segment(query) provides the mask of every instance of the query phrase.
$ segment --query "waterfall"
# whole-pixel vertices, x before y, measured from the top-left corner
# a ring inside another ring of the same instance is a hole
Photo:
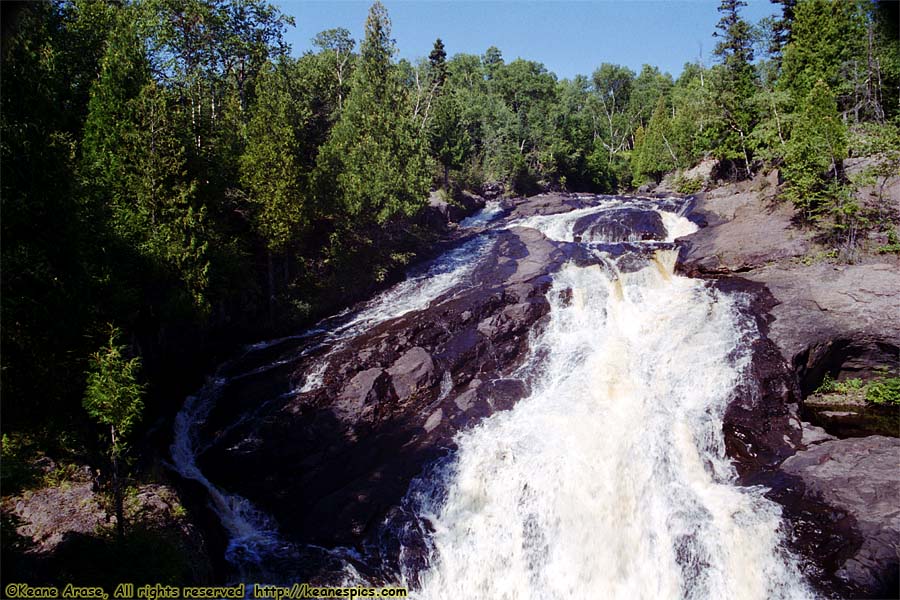
[[[418,269],[411,270],[405,280],[386,290],[361,306],[349,309],[300,334],[249,345],[241,356],[224,364],[198,393],[189,397],[176,417],[171,448],[172,467],[183,477],[201,484],[207,491],[210,505],[230,538],[225,557],[237,570],[239,580],[272,582],[283,581],[291,568],[285,564],[304,552],[331,553],[340,564],[337,570],[353,580],[357,577],[353,566],[341,558],[355,551],[346,548],[328,549],[307,546],[300,547],[280,538],[276,521],[245,498],[221,489],[205,476],[197,463],[197,458],[205,449],[199,438],[199,432],[225,388],[240,379],[274,371],[325,349],[316,359],[306,359],[307,368],[301,384],[297,389],[287,389],[282,396],[310,391],[320,385],[330,357],[344,341],[375,325],[425,307],[437,297],[472,284],[468,279],[477,261],[491,249],[490,238],[478,237],[460,245]],[[275,359],[261,359],[256,355],[278,349]],[[252,417],[251,412],[242,416],[231,428]],[[273,399],[259,399],[261,404]]]
[[[535,342],[543,364],[533,364],[534,392],[508,412],[499,413],[457,436],[458,452],[434,481],[419,482],[411,491],[411,502],[432,530],[430,568],[407,581],[419,599],[644,598],[739,599],[802,598],[811,596],[791,558],[781,548],[779,507],[763,497],[763,489],[733,486],[735,475],[724,450],[722,414],[750,359],[745,340],[751,324],[741,317],[735,299],[709,289],[703,282],[673,274],[674,251],[660,250],[644,268],[630,273],[570,265],[555,275],[548,297],[552,301],[551,322]]]
[[[725,453],[722,425],[724,411],[750,366],[749,341],[758,333],[736,297],[713,290],[703,282],[677,275],[675,239],[697,230],[675,200],[664,206],[649,199],[606,197],[587,207],[562,214],[533,216],[498,226],[529,226],[562,243],[575,243],[575,221],[610,209],[655,211],[665,229],[665,239],[646,241],[629,238],[612,252],[600,226],[582,243],[597,264],[568,264],[552,276],[549,322],[532,337],[530,357],[516,374],[531,383],[531,396],[456,435],[456,450],[413,482],[402,505],[427,551],[424,557],[399,545],[397,579],[423,600],[471,598],[499,600],[585,598],[790,599],[811,597],[794,559],[783,547],[780,507],[764,497],[765,488],[735,486],[735,472]],[[233,381],[301,363],[303,377],[285,384],[282,396],[316,390],[340,346],[374,325],[426,307],[435,300],[479,284],[472,276],[476,263],[492,249],[489,228],[503,212],[496,202],[463,224],[483,233],[421,268],[364,305],[327,319],[308,331],[248,347],[244,355],[224,365],[202,391],[188,400],[177,418],[172,453],[174,468],[184,477],[201,483],[230,538],[227,557],[244,581],[289,581],[293,566],[314,554],[331,559],[326,581],[367,584],[355,567],[369,559],[348,548],[323,548],[286,542],[279,536],[277,523],[243,498],[221,489],[203,475],[196,458],[204,451],[199,432],[224,391]],[[439,400],[450,396],[456,381],[448,370],[441,378]],[[248,411],[237,422],[254,418]]]

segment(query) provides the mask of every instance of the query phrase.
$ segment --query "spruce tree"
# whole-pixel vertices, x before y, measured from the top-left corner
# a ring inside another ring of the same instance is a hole
[[[439,89],[445,82],[447,77],[446,54],[442,40],[438,37],[429,56],[429,62],[432,74],[432,78]]]
[[[635,174],[640,177],[650,177],[658,184],[666,172],[674,169],[678,163],[674,150],[670,141],[672,130],[672,125],[664,97],[660,98],[646,129],[643,133],[639,147],[636,143],[634,166]]]
[[[754,69],[752,63],[754,57],[750,25],[739,14],[739,10],[747,4],[742,0],[722,0],[718,10],[722,15],[716,27],[715,36],[721,38],[713,53],[722,60],[724,69],[714,80],[717,101],[724,120],[718,152],[720,158],[742,161],[747,176],[751,176],[751,149],[749,137],[757,120],[752,100],[756,90]]]

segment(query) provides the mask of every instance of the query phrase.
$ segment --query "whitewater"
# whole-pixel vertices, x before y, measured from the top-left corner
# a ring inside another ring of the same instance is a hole
[[[794,557],[785,549],[780,507],[764,497],[765,488],[739,486],[724,447],[723,414],[750,365],[750,342],[758,333],[740,295],[729,295],[674,272],[677,250],[671,242],[697,228],[678,211],[655,209],[652,200],[623,201],[659,213],[668,235],[663,242],[628,240],[640,266],[624,268],[600,237],[579,240],[597,260],[587,267],[570,263],[554,274],[547,297],[552,305],[548,323],[532,335],[530,356],[516,374],[530,383],[532,393],[508,411],[496,413],[456,436],[456,450],[413,481],[404,503],[426,533],[425,569],[400,559],[394,582],[409,586],[411,598],[559,599],[574,598],[796,599],[813,597]],[[195,434],[227,379],[218,377],[187,403],[177,422],[172,463],[183,476],[202,482],[231,538],[230,561],[276,577],[271,565],[302,559],[302,553],[279,537],[276,523],[240,497],[227,494],[205,478],[195,463],[200,446]],[[465,224],[486,231],[338,321],[324,323],[303,335],[322,338],[308,348],[336,347],[368,326],[426,307],[431,300],[458,287],[478,285],[468,279],[474,265],[490,248],[490,228],[503,211],[495,204]],[[586,215],[622,207],[621,199],[558,215],[538,216],[502,225],[535,227],[552,239],[574,243],[573,223]],[[366,583],[351,563],[364,559],[351,549],[326,549],[343,562],[342,583]],[[308,361],[306,387],[320,385],[328,352]],[[248,348],[248,354],[282,342],[278,340]]]

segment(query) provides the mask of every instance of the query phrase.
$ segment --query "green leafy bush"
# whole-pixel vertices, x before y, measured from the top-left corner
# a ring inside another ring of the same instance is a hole
[[[703,186],[703,179],[699,177],[693,178],[684,176],[680,174],[675,179],[673,183],[677,192],[684,194],[692,194],[700,191]]]
[[[836,381],[830,374],[826,373],[820,386],[813,393],[822,394],[834,393],[845,394],[865,388],[863,381],[858,378],[849,379],[844,381]]]
[[[884,405],[900,405],[900,377],[888,378],[869,384],[866,394],[866,399],[869,403]]]
[[[895,229],[889,229],[887,237],[888,237],[887,244],[879,247],[876,249],[876,253],[881,254],[893,253],[900,254],[900,238]]]

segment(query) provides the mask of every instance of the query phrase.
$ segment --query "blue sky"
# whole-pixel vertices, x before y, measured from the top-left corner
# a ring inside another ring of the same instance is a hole
[[[449,56],[461,52],[481,55],[491,45],[498,46],[507,62],[519,57],[540,62],[562,79],[578,74],[590,75],[602,61],[623,64],[638,72],[642,64],[650,63],[677,76],[685,62],[697,60],[702,48],[705,64],[711,64],[715,40],[711,35],[719,18],[717,0],[649,0],[537,1],[495,1],[383,0],[392,22],[392,36],[396,41],[400,57],[412,60],[428,55],[436,37],[442,38]],[[276,3],[296,20],[296,27],[288,29],[287,38],[296,56],[312,48],[310,40],[318,31],[338,27],[348,28],[357,42],[362,39],[365,19],[371,2],[351,0],[332,1],[281,0]],[[777,10],[768,0],[749,0],[742,12],[743,17],[753,23]]]

